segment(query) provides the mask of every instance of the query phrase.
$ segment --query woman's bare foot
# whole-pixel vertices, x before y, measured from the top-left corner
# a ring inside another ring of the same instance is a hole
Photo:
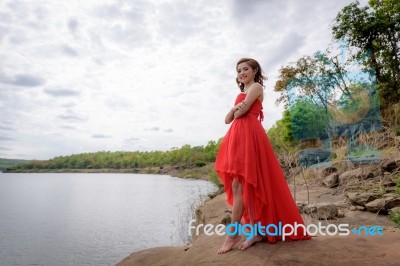
[[[240,251],[241,250],[244,250],[252,246],[253,244],[262,240],[262,236],[260,235],[255,235],[255,236],[251,238],[251,239],[247,241],[247,240],[242,242],[239,246]]]
[[[219,254],[223,254],[231,250],[234,245],[238,242],[240,241],[241,237],[237,235],[233,235],[235,236],[227,236],[222,247],[219,249],[217,253]]]

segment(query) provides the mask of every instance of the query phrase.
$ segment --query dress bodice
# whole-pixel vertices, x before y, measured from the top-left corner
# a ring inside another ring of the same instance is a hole
[[[246,116],[255,116],[257,119],[258,115],[260,119],[260,123],[264,118],[262,110],[263,109],[262,104],[260,100],[256,99],[247,112],[243,117]],[[244,93],[240,93],[237,97],[235,103],[235,105],[245,100],[246,96],[246,94]]]

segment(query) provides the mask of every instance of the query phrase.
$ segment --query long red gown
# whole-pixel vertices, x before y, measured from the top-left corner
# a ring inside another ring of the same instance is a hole
[[[256,100],[252,105],[247,113],[241,117],[234,120],[221,143],[216,160],[215,168],[223,183],[227,198],[227,203],[232,206],[233,202],[232,180],[237,177],[242,185],[243,200],[244,210],[242,218],[242,223],[251,224],[257,224],[259,221],[264,226],[271,224],[278,225],[280,221],[283,224],[304,224],[303,220],[298,210],[288,186],[283,172],[265,131],[261,123],[263,118],[261,101]],[[296,240],[311,239],[300,227],[296,235],[294,234],[285,237],[285,241]],[[282,236],[275,236],[268,234],[268,242],[274,243],[278,240],[282,240]],[[241,93],[236,98],[235,105],[243,101],[246,97],[246,93]],[[287,228],[288,233],[291,228]]]

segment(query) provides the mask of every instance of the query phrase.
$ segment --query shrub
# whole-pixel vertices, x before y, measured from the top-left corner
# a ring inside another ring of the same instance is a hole
[[[207,164],[203,161],[198,160],[195,162],[195,166],[198,167],[202,167],[206,165]]]
[[[398,227],[400,227],[400,211],[396,210],[398,211],[390,211],[389,214],[389,219],[394,222],[397,226]]]

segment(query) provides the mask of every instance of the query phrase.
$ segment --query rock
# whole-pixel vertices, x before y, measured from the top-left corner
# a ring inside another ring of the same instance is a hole
[[[338,216],[338,207],[334,205],[330,204],[314,204],[306,205],[303,203],[297,203],[297,205],[301,213],[310,214],[320,220],[333,219]]]
[[[385,207],[387,210],[392,209],[398,207],[400,207],[400,197],[398,197],[396,198],[391,199],[387,198],[386,199]]]
[[[350,212],[351,211],[356,211],[357,210],[356,206],[352,205],[349,207]]]
[[[383,198],[378,198],[366,204],[365,207],[366,207],[368,211],[375,213],[379,212],[386,211],[385,204],[386,204],[386,200]]]
[[[340,218],[344,218],[345,216],[344,212],[342,210],[338,210],[338,212],[337,217]]]
[[[339,181],[338,176],[340,176],[336,173],[332,173],[332,174],[325,178],[322,182],[324,185],[330,188],[331,188],[335,187],[339,185]]]
[[[383,186],[388,187],[394,186],[397,184],[391,179],[385,179],[382,183]]]
[[[397,207],[390,209],[390,212],[396,212],[400,213],[400,207]]]
[[[331,174],[336,172],[339,170],[336,167],[328,166],[324,167],[318,167],[312,168],[314,176],[318,178],[322,178],[326,177]]]
[[[351,187],[358,186],[362,185],[362,181],[361,181],[357,179],[351,179],[351,180],[347,182],[346,186]]]
[[[339,170],[335,167],[331,166],[332,167],[327,167],[322,169],[322,175],[325,176],[332,175],[330,174],[335,173]]]
[[[386,198],[391,197],[395,198],[399,197],[399,194],[395,193],[387,193],[382,196]]]
[[[395,193],[397,190],[397,188],[393,186],[391,187],[385,187],[385,191],[388,193]]]
[[[306,205],[304,202],[296,201],[296,204],[298,209],[300,213],[305,213],[304,210],[304,208]]]
[[[365,211],[367,209],[363,206],[362,206],[356,205],[358,206],[355,206],[357,210],[361,211]]]
[[[317,207],[317,213],[316,211],[317,219],[322,220],[328,219],[326,220],[334,219],[338,214],[338,208],[334,205],[325,205]]]
[[[396,197],[390,196],[386,197],[385,198],[386,202],[391,201],[395,199],[396,199]]]
[[[221,221],[221,224],[227,225],[231,223],[231,216],[230,215],[226,215]]]
[[[352,203],[365,207],[367,203],[368,203],[377,199],[380,196],[376,193],[372,192],[346,192],[345,195],[348,199],[349,198]]]
[[[352,179],[357,179],[357,180],[373,178],[374,177],[374,173],[372,172],[370,168],[366,167],[361,167],[359,168],[347,171],[339,175],[339,184],[342,185],[347,183]]]
[[[400,158],[394,158],[383,162],[381,166],[382,170],[385,171],[391,172],[397,168],[399,168],[400,166]]]
[[[317,206],[314,204],[309,204],[311,205],[307,205],[303,207],[303,213],[309,214],[317,212]]]

